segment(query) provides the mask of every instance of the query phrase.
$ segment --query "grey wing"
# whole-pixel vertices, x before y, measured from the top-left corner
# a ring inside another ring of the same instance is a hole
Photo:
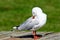
[[[38,24],[40,22],[35,21],[37,20],[31,21],[33,20],[31,16],[29,19],[28,19],[22,24],[17,28],[20,30],[28,30],[32,29],[33,26]]]

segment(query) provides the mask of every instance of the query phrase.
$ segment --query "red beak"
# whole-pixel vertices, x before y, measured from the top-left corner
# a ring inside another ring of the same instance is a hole
[[[36,16],[32,16],[33,20],[35,17]]]

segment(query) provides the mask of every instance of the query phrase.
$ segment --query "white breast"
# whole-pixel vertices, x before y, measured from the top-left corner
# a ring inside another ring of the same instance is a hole
[[[40,27],[41,27],[45,24],[47,19],[47,15],[46,14],[42,14],[41,16],[40,14],[39,21]]]

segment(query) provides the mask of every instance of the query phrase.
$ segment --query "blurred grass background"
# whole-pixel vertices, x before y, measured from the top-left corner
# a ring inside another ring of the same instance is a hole
[[[38,30],[41,31],[49,31],[60,32],[60,0],[0,0],[0,31],[6,31],[4,30],[8,31],[6,30],[11,30],[13,26],[19,25],[23,22],[28,18],[33,15],[30,13],[32,13],[31,10],[32,8],[37,6],[41,8],[42,8],[43,12],[47,14],[48,15],[48,19],[46,25],[40,29]]]

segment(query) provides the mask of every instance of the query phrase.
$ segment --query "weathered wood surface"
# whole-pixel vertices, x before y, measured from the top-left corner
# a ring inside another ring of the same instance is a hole
[[[33,40],[33,38],[32,37],[28,37],[29,35],[32,35],[32,32],[15,32],[15,31],[2,31],[2,32],[0,32],[0,40]],[[38,40],[60,40],[60,33],[52,33],[51,35],[50,32],[37,32],[38,35],[42,35],[42,37],[39,39]],[[27,36],[25,39],[24,37],[20,38],[20,36]],[[48,33],[48,34],[45,34]],[[28,35],[28,36],[27,35]]]

